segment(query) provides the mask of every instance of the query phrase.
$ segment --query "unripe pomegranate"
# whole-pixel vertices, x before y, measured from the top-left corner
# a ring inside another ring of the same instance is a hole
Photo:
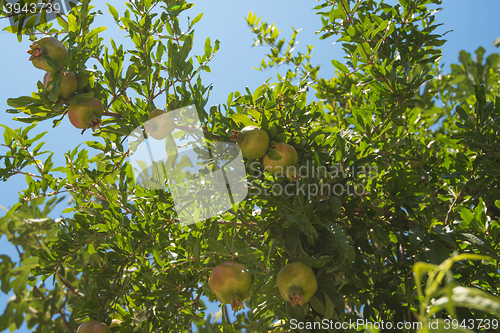
[[[82,129],[86,129],[91,128],[93,130],[100,125],[103,112],[103,106],[101,102],[97,99],[93,97],[84,97],[86,98],[81,98],[77,101],[69,104],[68,109],[68,117],[71,123],[77,128]]]
[[[68,53],[66,48],[60,41],[53,37],[45,36],[33,42],[30,48],[27,52],[31,55],[29,59],[33,64],[37,68],[44,70],[50,73],[54,73],[63,68]],[[55,68],[48,63],[47,60],[41,57],[46,55],[50,57],[59,64],[59,68]]]
[[[59,98],[64,99],[74,94],[78,88],[78,82],[76,77],[73,72],[63,72],[63,77],[60,86],[59,94]],[[44,76],[43,82],[46,89],[51,90],[52,86],[47,84],[53,79],[54,73],[46,73]]]
[[[232,137],[233,141],[235,141],[240,149],[243,157],[251,159],[258,159],[265,155],[269,147],[269,137],[268,133],[264,130],[256,126],[247,126],[240,131],[235,133]]]
[[[112,330],[106,325],[97,321],[90,320],[80,325],[77,330],[77,333],[112,333]]]
[[[290,181],[295,181],[298,177],[296,168],[298,164],[298,155],[295,149],[290,145],[286,143],[280,142],[270,147],[268,153],[264,156],[263,161],[264,169],[273,174],[277,174],[279,176],[286,175]]]
[[[299,304],[301,306],[305,303],[307,303],[317,290],[317,280],[311,268],[301,262],[294,262],[282,268],[277,277],[277,285],[281,295],[282,295],[285,300],[291,302],[292,306]]]
[[[231,305],[233,311],[237,311],[241,308],[245,309],[243,302],[247,297],[247,294],[251,286],[252,278],[245,265],[234,261],[230,261],[219,264],[212,271],[209,280],[209,284],[211,289],[217,297],[218,300],[222,303]]]
[[[148,134],[156,140],[160,140],[164,139],[173,132],[176,126],[175,122],[173,118],[170,114],[166,112],[162,109],[156,109],[151,112],[149,117],[149,121],[145,124],[145,128]]]

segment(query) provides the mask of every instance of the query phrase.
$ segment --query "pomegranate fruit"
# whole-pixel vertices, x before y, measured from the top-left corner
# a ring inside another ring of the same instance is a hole
[[[50,73],[54,73],[63,68],[67,57],[67,49],[60,41],[53,37],[45,36],[35,41],[30,46],[30,50],[26,51],[31,55],[29,59],[35,67],[46,71]],[[59,68],[54,67],[45,59],[41,56],[48,56],[54,60],[58,64]]]
[[[103,106],[101,102],[97,99],[93,97],[84,97],[86,98],[81,98],[77,101],[69,104],[68,109],[68,117],[71,123],[77,128],[81,129],[85,129],[92,128],[92,131],[101,124],[101,119],[103,112]]]
[[[251,286],[252,278],[245,265],[234,261],[230,261],[219,264],[212,271],[209,280],[209,284],[211,289],[217,297],[218,300],[222,303],[231,305],[233,311],[237,311],[241,308],[245,309],[243,302],[247,297],[247,294]]]
[[[247,126],[240,131],[235,133],[232,137],[233,141],[237,141],[236,142],[241,151],[242,156],[251,159],[258,159],[265,155],[269,147],[269,137],[268,133],[264,130],[256,126]]]
[[[156,140],[160,140],[164,139],[173,132],[176,126],[173,117],[167,112],[162,109],[156,109],[151,112],[149,117],[149,121],[145,124],[145,128],[148,134]]]
[[[62,72],[63,77],[60,86],[59,94],[59,98],[63,98],[64,99],[74,94],[78,88],[78,82],[76,77],[73,72]],[[48,83],[53,80],[54,73],[46,73],[44,76],[43,82],[46,89],[50,90],[53,86]]]
[[[90,320],[80,325],[77,330],[77,333],[112,333],[112,330],[106,325],[97,321]]]
[[[264,156],[263,161],[264,169],[273,174],[279,176],[286,175],[290,181],[295,181],[298,177],[296,168],[298,164],[298,155],[295,149],[290,145],[286,143],[280,142],[270,147],[268,153]]]
[[[307,303],[317,290],[317,280],[311,268],[301,262],[294,262],[282,268],[277,277],[277,285],[281,295],[282,295],[285,300],[291,302],[292,306],[299,304],[301,306],[305,303]]]

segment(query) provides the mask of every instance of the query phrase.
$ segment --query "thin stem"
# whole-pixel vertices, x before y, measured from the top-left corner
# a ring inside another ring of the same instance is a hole
[[[231,326],[232,325],[229,318],[228,313],[227,304],[224,304],[223,307],[224,314],[227,322],[229,326],[230,325]]]
[[[64,313],[62,309],[58,309],[60,310],[58,311],[68,332],[73,333],[74,333],[74,331],[71,327],[66,319],[66,315]],[[45,300],[45,296],[41,292],[37,286],[36,285],[32,288],[41,296],[42,300]]]
[[[456,197],[454,201],[450,207],[446,215],[446,217],[444,223],[446,225],[450,224],[449,223],[449,219],[454,207],[458,201],[458,200],[461,196],[464,190],[465,190],[465,185],[461,190]]]

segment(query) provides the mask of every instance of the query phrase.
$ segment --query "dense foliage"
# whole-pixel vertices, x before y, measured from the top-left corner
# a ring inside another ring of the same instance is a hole
[[[199,78],[219,49],[219,41],[205,40],[204,54],[194,55],[191,51],[196,36],[193,27],[203,16],[183,20],[197,9],[183,0],[129,0],[126,12],[121,14],[109,3],[84,0],[54,22],[36,24],[29,15],[18,16],[10,31],[22,38],[38,39],[35,34],[57,35],[69,51],[65,69],[76,73],[79,82],[78,97],[97,97],[104,106],[102,125],[94,133],[95,141],[88,141],[65,154],[66,165],[54,165],[49,147],[43,147],[42,135],[29,136],[36,124],[54,118],[54,127],[64,120],[71,98],[60,99],[57,89],[47,90],[41,82],[34,94],[7,100],[18,121],[33,124],[16,130],[4,126],[5,154],[1,156],[0,178],[25,177],[26,186],[17,203],[0,218],[0,230],[19,251],[19,263],[0,255],[1,291],[15,293],[0,320],[0,330],[18,328],[25,320],[35,332],[73,332],[88,318],[110,324],[113,317],[122,320],[120,332],[265,332],[320,332],[353,332],[355,327],[337,329],[334,324],[363,319],[369,322],[424,323],[420,331],[428,331],[427,321],[442,319],[441,330],[446,331],[446,319],[458,319],[462,331],[499,331],[489,326],[500,313],[498,257],[500,234],[500,56],[477,49],[475,60],[464,51],[448,75],[439,66],[443,36],[436,33],[435,8],[441,0],[401,0],[394,6],[372,0],[320,1],[315,10],[323,25],[318,38],[340,41],[347,60],[331,59],[336,70],[334,78],[322,78],[320,65],[315,65],[311,45],[306,53],[294,52],[297,30],[288,41],[280,38],[278,28],[249,13],[247,21],[255,36],[255,45],[266,45],[271,50],[260,68],[279,67],[281,75],[254,90],[228,92],[227,104],[209,106],[211,88]],[[298,180],[275,176],[263,171],[262,160],[246,160],[249,194],[242,203],[219,216],[188,226],[178,223],[170,191],[152,190],[136,185],[126,142],[129,134],[148,120],[150,112],[160,107],[169,111],[194,104],[208,140],[230,142],[234,131],[253,124],[267,131],[271,141],[289,143],[298,152]],[[216,300],[207,283],[212,268],[227,260],[237,260],[248,268],[254,279],[243,310],[232,323],[224,307],[222,322],[205,317],[202,295]],[[312,268],[319,287],[308,303],[294,307],[280,295],[275,279],[282,266],[297,260]],[[106,28],[93,25],[96,14],[106,11],[136,47],[127,51],[113,40],[108,45],[99,34]],[[297,328],[293,323],[315,323],[327,319],[332,328]],[[67,204],[63,217],[56,218],[50,213],[58,205]],[[415,326],[391,331],[416,332]],[[317,99],[307,99],[312,88]]]

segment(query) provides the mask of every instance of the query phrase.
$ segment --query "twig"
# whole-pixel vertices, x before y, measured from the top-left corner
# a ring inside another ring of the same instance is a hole
[[[86,296],[82,293],[76,290],[74,287],[70,285],[68,281],[66,281],[59,273],[55,273],[58,274],[61,281],[70,291],[76,295],[85,299],[86,300],[87,300]]]
[[[228,324],[228,325],[232,325],[229,318],[228,313],[227,304],[224,304],[223,309],[225,314],[226,320]]]
[[[446,215],[446,217],[444,223],[446,225],[448,225],[449,221],[449,218],[451,214],[453,209],[465,188],[465,185],[461,190],[456,197],[454,201],[450,207]]]
[[[114,112],[109,111],[105,111],[104,113],[103,111],[103,115],[117,118],[121,118],[123,117],[119,114]]]
[[[71,327],[66,319],[66,317],[62,309],[58,309],[60,310],[58,311],[61,316],[61,320],[62,319],[65,326],[70,333],[74,333],[73,329]],[[41,292],[37,286],[35,285],[33,288],[35,289],[44,301],[45,301],[45,297]]]

